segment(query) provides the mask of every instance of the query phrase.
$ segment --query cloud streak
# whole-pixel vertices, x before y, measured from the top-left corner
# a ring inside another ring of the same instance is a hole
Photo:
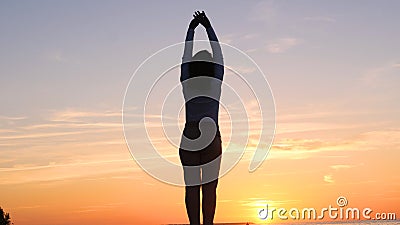
[[[266,50],[270,53],[282,53],[286,52],[290,49],[300,44],[301,42],[299,39],[295,38],[281,38],[274,41],[267,43]]]
[[[324,182],[332,184],[333,183],[334,183],[333,175],[329,174],[330,175],[324,175],[324,176],[323,178]]]

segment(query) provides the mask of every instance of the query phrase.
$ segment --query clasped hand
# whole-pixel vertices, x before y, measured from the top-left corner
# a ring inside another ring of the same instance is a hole
[[[195,13],[194,11],[193,17],[194,17],[190,23],[189,27],[193,29],[194,29],[200,24],[201,24],[206,28],[212,27],[211,26],[211,24],[204,11],[200,12],[201,11],[196,11]]]

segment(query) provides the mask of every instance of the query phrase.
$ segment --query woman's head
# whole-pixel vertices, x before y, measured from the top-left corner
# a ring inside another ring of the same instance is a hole
[[[197,79],[191,81],[189,87],[193,89],[201,90],[205,90],[210,89],[211,85],[211,79],[207,77],[213,77],[214,75],[214,68],[213,59],[211,53],[206,50],[203,50],[198,52],[192,57],[191,63],[190,61],[189,66],[189,77],[191,78],[195,78]]]
[[[189,64],[189,75],[192,79],[192,77],[203,76],[214,76],[214,68],[213,59],[211,53],[206,50],[204,50],[197,52],[192,58],[191,62]]]

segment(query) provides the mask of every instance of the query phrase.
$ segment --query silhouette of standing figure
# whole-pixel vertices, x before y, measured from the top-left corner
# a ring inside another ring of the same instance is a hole
[[[200,187],[202,191],[202,201],[203,225],[212,225],[213,223],[216,206],[216,192],[222,152],[221,139],[218,123],[219,102],[224,71],[222,51],[216,35],[209,20],[204,12],[196,11],[193,16],[195,18],[190,22],[185,41],[185,47],[181,67],[181,76],[180,80],[182,85],[185,100],[186,120],[182,136],[191,140],[197,139],[202,135],[199,128],[200,121],[207,117],[213,124],[216,128],[215,136],[211,136],[211,141],[201,149],[197,150],[188,150],[182,147],[183,138],[179,150],[180,159],[183,166],[185,185],[185,201],[188,217],[191,225],[200,225]],[[205,27],[209,40],[213,54],[205,50],[200,51],[192,57],[194,30],[200,24]],[[212,93],[212,97],[199,95],[193,98],[193,93]],[[202,131],[211,134],[210,130],[207,129]],[[202,77],[208,77],[208,79],[196,79]],[[205,165],[212,162],[213,166]]]

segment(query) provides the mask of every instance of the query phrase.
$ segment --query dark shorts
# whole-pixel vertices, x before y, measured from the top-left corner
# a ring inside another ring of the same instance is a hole
[[[221,136],[218,128],[216,134],[210,145],[198,151],[188,151],[181,148],[179,149],[179,153],[181,162],[184,167],[184,175],[186,184],[191,186],[195,183],[207,183],[212,181],[217,180],[219,172],[221,160],[222,148]],[[198,123],[186,123],[183,133],[187,138],[192,139],[197,139],[200,135],[200,131],[198,127]]]

